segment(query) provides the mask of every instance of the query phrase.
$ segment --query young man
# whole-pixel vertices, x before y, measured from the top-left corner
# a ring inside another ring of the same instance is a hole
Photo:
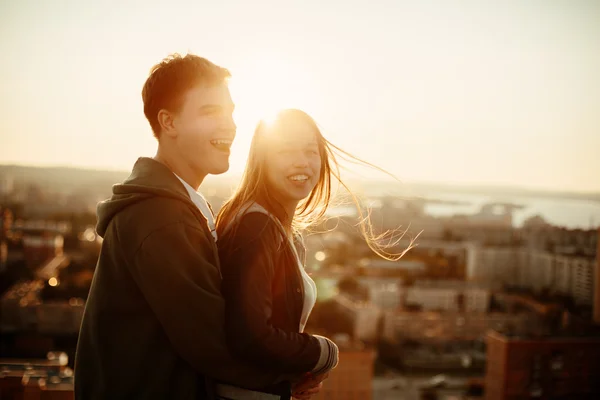
[[[220,276],[213,217],[210,207],[197,191],[206,175],[225,173],[229,167],[229,150],[237,130],[232,115],[234,107],[227,85],[229,71],[195,55],[180,56],[174,55],[155,66],[145,84],[142,93],[145,114],[158,141],[156,157],[138,159],[129,178],[113,187],[113,197],[99,204],[97,230],[104,240],[84,314],[75,362],[75,395],[78,400],[99,399],[208,399],[213,397],[214,382],[219,381],[251,389],[276,383],[284,377],[242,363],[232,358],[225,344],[224,325],[224,301],[220,292]],[[313,382],[297,390],[303,391],[311,387],[309,394],[319,391]]]

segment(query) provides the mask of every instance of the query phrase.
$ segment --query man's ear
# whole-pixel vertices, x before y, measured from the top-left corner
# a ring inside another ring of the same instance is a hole
[[[175,119],[173,114],[167,110],[161,109],[158,113],[157,119],[161,128],[162,133],[168,136],[173,137],[177,137],[177,132],[175,128],[175,122],[174,124]]]

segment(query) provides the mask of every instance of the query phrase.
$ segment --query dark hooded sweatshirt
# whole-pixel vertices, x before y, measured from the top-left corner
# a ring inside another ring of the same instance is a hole
[[[85,310],[79,338],[75,364],[75,395],[77,400],[100,399],[211,399],[210,391],[214,380],[252,389],[265,387],[278,381],[276,374],[247,365],[233,358],[226,345],[224,330],[224,301],[220,292],[221,278],[216,247],[204,217],[191,200],[184,186],[166,166],[150,158],[140,158],[124,183],[113,186],[113,197],[99,204],[97,231],[104,239]]]

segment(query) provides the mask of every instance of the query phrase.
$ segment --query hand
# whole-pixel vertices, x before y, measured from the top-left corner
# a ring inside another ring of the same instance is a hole
[[[300,400],[306,400],[310,399],[313,395],[317,394],[322,388],[322,382],[329,377],[329,372],[322,374],[318,375],[314,375],[310,373],[305,374],[303,379],[293,387],[293,397]]]
[[[302,391],[294,390],[293,394],[292,395],[294,399],[301,400],[309,400],[313,397],[312,396],[318,393],[319,393],[322,388],[322,382],[320,382],[315,385]]]

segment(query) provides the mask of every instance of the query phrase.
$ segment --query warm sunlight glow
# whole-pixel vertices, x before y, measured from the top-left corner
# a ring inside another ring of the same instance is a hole
[[[257,123],[262,119],[267,119],[281,109],[286,108],[299,108],[310,112],[314,107],[309,101],[314,98],[314,89],[311,85],[312,81],[302,67],[275,57],[264,56],[254,58],[242,64],[235,65],[230,68],[233,76],[230,81],[230,89],[236,105],[235,118],[238,128],[238,132],[231,155],[231,172],[238,172],[242,171],[249,149],[252,134]]]
[[[282,108],[277,108],[279,109],[272,110],[261,116],[260,120],[268,127],[270,127],[276,122],[277,114],[281,109]]]
[[[234,70],[230,85],[231,91],[236,103],[236,120],[240,123],[257,123],[261,118],[275,114],[280,108],[292,107],[299,97],[303,97],[303,85],[294,84],[302,76],[294,68],[277,59],[264,58],[259,60],[255,60]]]

